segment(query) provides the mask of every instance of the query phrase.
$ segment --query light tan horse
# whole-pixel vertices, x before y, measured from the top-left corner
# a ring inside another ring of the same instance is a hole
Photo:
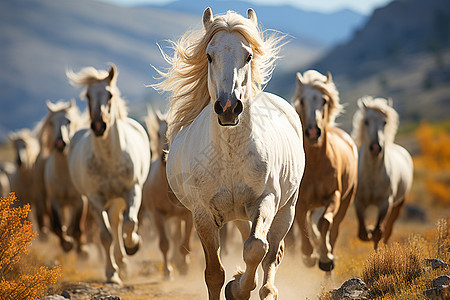
[[[80,128],[82,124],[79,111],[74,100],[67,102],[61,102],[53,103],[48,100],[47,105],[49,112],[42,124],[41,135],[47,142],[46,148],[49,149],[49,155],[46,161],[44,174],[48,205],[49,204],[51,208],[51,220],[53,232],[59,237],[61,246],[65,252],[72,250],[76,240],[77,252],[85,257],[87,253],[83,247],[86,241],[84,233],[87,210],[87,202],[75,188],[70,177],[67,157],[70,140],[75,132]],[[67,214],[71,216],[71,220],[65,220]]]
[[[16,171],[16,167],[15,166],[12,162],[6,161],[0,163],[0,197],[7,197],[11,191],[11,178]]]
[[[364,97],[358,100],[359,108],[353,117],[353,130],[352,134],[359,148],[358,179],[358,185],[355,203],[359,226],[358,235],[361,240],[367,241],[372,240],[376,249],[381,238],[386,244],[391,234],[394,224],[404,204],[406,195],[411,188],[413,179],[413,162],[411,156],[406,149],[394,143],[395,135],[397,131],[399,120],[398,114],[392,106],[392,101],[381,98]],[[374,227],[366,227],[365,220],[366,208],[371,205],[378,207],[378,218]]]
[[[109,71],[99,70],[92,67],[82,69],[79,73],[67,72],[67,76],[72,84],[78,87],[87,87],[83,95],[87,97],[90,120],[90,129],[84,129],[77,131],[71,141],[69,151],[69,170],[74,185],[80,193],[88,198],[94,218],[101,229],[101,239],[107,258],[105,271],[108,282],[122,284],[119,271],[126,272],[126,263],[125,254],[131,255],[137,252],[143,241],[138,233],[138,214],[142,200],[142,187],[148,175],[151,161],[149,141],[146,131],[138,122],[128,117],[125,102],[120,96],[120,92],[117,86],[117,80],[118,72],[113,64]]]
[[[276,299],[279,293],[275,285],[275,276],[284,254],[284,238],[293,223],[298,192],[304,169],[304,159],[301,124],[295,111],[283,98],[262,91],[262,86],[269,80],[280,46],[278,37],[264,34],[260,29],[255,12],[251,8],[247,12],[247,18],[230,11],[223,15],[213,17],[211,9],[207,8],[203,14],[203,30],[185,35],[174,45],[175,53],[170,60],[171,68],[167,73],[159,72],[165,80],[155,86],[160,89],[173,92],[168,117],[168,137],[171,142],[167,162],[167,180],[177,199],[191,211],[196,229],[204,250],[206,264],[205,279],[210,299],[219,299],[226,275],[220,259],[219,230],[225,223],[236,220],[246,221],[240,229],[247,238],[243,246],[243,259],[246,265],[245,271],[238,272],[226,286],[225,293],[227,299],[249,299],[251,293],[257,286],[257,268],[261,265],[265,274],[259,293],[260,299]]]
[[[37,156],[39,152],[39,144],[35,132],[28,129],[23,129],[8,135],[13,144],[16,154],[15,163],[16,169],[11,179],[11,191],[15,192],[19,205],[30,203],[31,207],[33,207],[34,203],[33,178],[34,180],[34,168]]]
[[[334,267],[334,250],[339,230],[339,226],[354,198],[357,182],[357,148],[349,135],[335,126],[334,120],[342,110],[342,106],[339,102],[339,95],[330,73],[325,76],[314,70],[308,70],[302,75],[297,72],[297,90],[292,102],[301,119],[304,130],[304,146],[306,161],[305,173],[301,184],[299,197],[296,208],[296,220],[300,228],[304,260],[307,266],[314,266],[317,260],[314,250],[318,253],[319,268],[325,271],[331,271]],[[312,217],[313,212],[320,208],[325,208],[316,225]]]
[[[168,279],[173,276],[173,269],[168,259],[169,243],[169,238],[167,232],[168,219],[172,218],[176,219],[177,232],[181,230],[182,220],[184,223],[184,233],[181,237],[181,241],[172,240],[174,245],[179,245],[179,249],[175,249],[176,252],[175,257],[178,268],[181,274],[186,274],[189,260],[190,242],[193,226],[192,216],[189,210],[183,206],[173,194],[169,190],[166,174],[166,162],[165,158],[167,154],[168,144],[166,137],[167,127],[166,117],[158,112],[154,113],[153,110],[149,109],[146,123],[150,138],[152,153],[152,161],[149,175],[144,185],[143,194],[143,205],[147,210],[151,212],[159,237],[159,246],[163,256],[163,270],[165,278]]]

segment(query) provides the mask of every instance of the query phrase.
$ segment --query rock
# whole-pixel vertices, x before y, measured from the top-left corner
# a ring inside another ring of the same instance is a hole
[[[423,259],[424,264],[434,270],[437,269],[445,269],[449,266],[445,262],[440,259],[436,259],[437,258],[433,259]]]
[[[45,296],[41,298],[39,299],[41,300],[64,300],[68,299],[60,295],[47,295],[49,296]]]
[[[446,275],[443,275],[436,278],[432,281],[433,287],[437,287],[441,286],[450,285],[450,276]]]
[[[330,292],[332,300],[347,299],[367,299],[368,295],[368,289],[365,283],[361,279],[357,278],[353,278],[344,282],[339,289],[335,289]]]
[[[403,218],[408,221],[412,221],[425,222],[427,221],[427,217],[426,212],[425,210],[418,206],[409,204],[410,205],[405,205],[404,209],[403,210]]]
[[[423,292],[424,296],[428,298],[428,299],[437,300],[448,300],[450,296],[450,287],[449,285],[445,285],[445,286],[434,287],[426,290]]]

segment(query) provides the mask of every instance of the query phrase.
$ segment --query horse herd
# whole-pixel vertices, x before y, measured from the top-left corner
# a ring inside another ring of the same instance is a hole
[[[246,18],[232,11],[214,17],[208,7],[203,14],[203,29],[197,32],[189,32],[173,44],[174,55],[166,58],[171,67],[166,71],[158,71],[162,78],[152,88],[171,93],[170,107],[166,115],[149,109],[145,127],[128,117],[126,105],[117,86],[118,73],[114,65],[107,71],[87,67],[77,73],[66,71],[70,84],[84,89],[82,97],[87,99],[87,111],[81,114],[74,101],[53,103],[47,102],[48,113],[32,132],[26,129],[10,134],[16,153],[15,166],[5,164],[0,177],[3,195],[13,190],[21,201],[31,203],[42,237],[51,229],[59,238],[61,246],[67,252],[74,247],[82,255],[86,255],[87,222],[95,221],[100,229],[100,240],[106,254],[106,280],[120,285],[126,256],[136,253],[143,241],[138,231],[141,208],[150,211],[159,236],[159,244],[164,260],[164,276],[170,278],[173,272],[168,259],[169,239],[165,222],[175,216],[178,231],[185,230],[178,244],[181,274],[187,270],[191,231],[195,228],[204,250],[206,266],[205,279],[210,299],[219,299],[226,278],[220,257],[221,241],[219,230],[228,222],[233,222],[242,234],[245,269],[234,276],[225,289],[226,299],[248,299],[257,284],[257,267],[262,264],[264,276],[259,293],[261,299],[277,299],[278,291],[274,284],[275,275],[285,251],[285,237],[288,246],[295,242],[292,226],[298,225],[304,263],[311,267],[317,264],[327,274],[334,269],[334,250],[341,222],[354,201],[359,225],[358,235],[361,240],[372,241],[376,250],[380,240],[386,244],[412,182],[413,165],[409,152],[393,142],[400,121],[391,100],[367,97],[358,100],[358,109],[354,116],[352,137],[335,125],[335,119],[344,110],[330,72],[324,75],[314,70],[296,74],[297,90],[290,104],[281,98],[262,90],[270,77],[281,46],[281,37],[261,31],[254,10],[248,9]],[[365,224],[365,210],[370,205],[378,206],[378,218],[374,225]],[[71,221],[64,221],[63,207],[69,207]]]

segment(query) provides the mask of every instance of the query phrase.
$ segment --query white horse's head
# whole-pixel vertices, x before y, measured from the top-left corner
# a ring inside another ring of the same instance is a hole
[[[378,157],[384,150],[387,143],[393,143],[398,126],[398,114],[393,108],[391,99],[378,98],[374,99],[371,97],[364,97],[358,100],[358,105],[359,109],[355,114],[353,122],[353,132],[352,134],[357,143],[362,146],[367,147],[371,154]]]
[[[334,125],[334,121],[336,117],[342,110],[342,106],[339,102],[338,92],[332,79],[331,73],[327,72],[325,76],[314,70],[304,72],[304,76],[297,72],[297,90],[292,102],[301,120],[304,127],[304,135],[309,142],[315,145],[321,145],[325,131],[328,125]]]
[[[78,128],[79,120],[79,116],[78,109],[74,100],[69,101],[71,102],[61,102],[53,103],[48,100],[46,104],[49,111],[49,115],[44,123],[42,130],[47,133],[48,149],[55,149],[60,152],[64,151],[69,143],[71,138]]]
[[[118,73],[114,64],[112,64],[108,72],[104,70],[98,70],[92,67],[85,68],[78,73],[67,71],[66,74],[72,84],[79,87],[87,86],[86,90],[82,95],[88,99],[88,106],[90,117],[92,132],[98,137],[106,136],[112,124],[115,122],[116,118],[122,118],[127,115],[125,103],[120,97],[120,92],[116,85]]]
[[[214,105],[214,110],[218,117],[219,124],[223,126],[234,126],[238,124],[240,115],[244,109],[243,100],[251,98],[251,85],[252,81],[251,74],[253,50],[248,40],[238,31],[222,30],[217,31],[212,37],[207,46],[205,59],[208,59],[208,88],[211,99]],[[209,31],[214,24],[211,8],[208,7],[204,12],[203,17],[203,24],[205,31]],[[256,13],[251,9],[247,10],[248,26],[257,28],[257,20]]]

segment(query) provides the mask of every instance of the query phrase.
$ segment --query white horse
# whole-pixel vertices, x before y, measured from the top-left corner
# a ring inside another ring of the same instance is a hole
[[[137,234],[138,224],[138,212],[140,208],[142,199],[142,188],[148,174],[150,165],[150,152],[148,136],[143,127],[136,121],[128,117],[124,100],[120,98],[120,92],[116,85],[117,75],[116,67],[112,65],[109,72],[91,67],[85,68],[78,73],[68,71],[67,75],[72,84],[80,87],[87,86],[85,94],[87,98],[91,124],[91,128],[78,131],[71,141],[69,151],[69,169],[71,177],[75,186],[81,194],[87,197],[92,208],[91,210],[101,229],[101,240],[105,250],[107,259],[106,270],[107,282],[122,284],[119,274],[120,270],[125,271],[126,264],[124,258],[125,252],[130,255],[135,254],[142,242],[141,237]]]
[[[406,195],[412,186],[413,176],[413,164],[411,156],[406,149],[394,143],[399,121],[398,115],[392,106],[392,101],[380,98],[365,97],[358,100],[359,109],[355,114],[353,120],[353,136],[359,149],[358,176],[358,183],[355,204],[359,225],[359,231],[358,235],[361,240],[367,241],[372,240],[376,249],[381,238],[386,243],[391,235],[394,222],[397,218],[404,203]],[[370,204],[378,207],[378,219],[374,229],[365,228],[365,210]]]
[[[258,26],[256,14],[251,8],[247,12],[247,18],[230,11],[214,18],[211,9],[207,8],[203,14],[203,31],[186,35],[176,44],[174,57],[170,60],[172,66],[167,73],[159,72],[165,80],[155,85],[159,89],[173,92],[168,117],[168,137],[171,142],[167,162],[167,176],[170,186],[177,197],[192,213],[195,226],[204,250],[206,262],[205,279],[210,299],[219,299],[225,276],[219,253],[219,229],[226,223],[233,220],[246,220],[239,230],[248,232],[248,225],[251,220],[251,229],[243,248],[243,258],[246,265],[246,272],[240,272],[226,285],[225,294],[227,299],[248,299],[257,282],[256,271],[261,262],[264,272],[264,281],[259,293],[261,299],[277,299],[278,291],[274,285],[275,275],[284,253],[284,237],[292,225],[300,182],[304,171],[304,157],[301,124],[295,111],[283,98],[261,91],[261,85],[267,82],[273,68],[273,64],[279,49],[279,38],[263,35]]]
[[[86,257],[87,253],[83,246],[86,242],[84,233],[87,210],[87,202],[75,188],[70,177],[67,156],[68,148],[70,140],[76,131],[80,128],[82,124],[79,111],[74,101],[53,103],[48,100],[47,105],[49,112],[42,125],[41,132],[42,137],[47,141],[46,147],[50,153],[45,163],[44,180],[46,193],[48,198],[47,202],[51,209],[50,217],[54,233],[59,237],[61,245],[64,251],[69,251],[74,247],[74,238],[77,243],[77,252]],[[64,208],[68,208],[67,209],[72,218],[69,222],[65,222]]]

